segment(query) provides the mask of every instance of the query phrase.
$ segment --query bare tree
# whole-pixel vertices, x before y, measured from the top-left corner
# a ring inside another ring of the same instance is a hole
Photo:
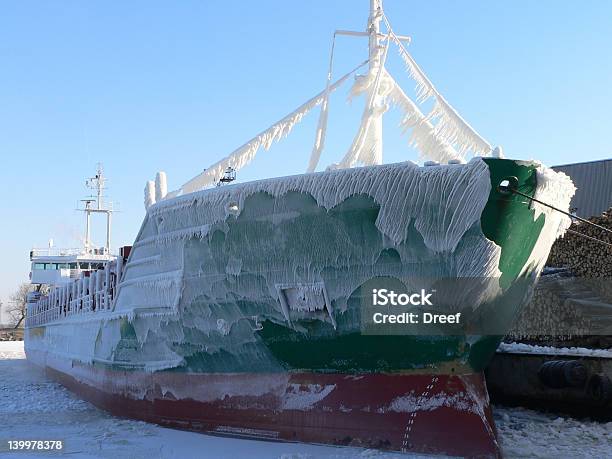
[[[26,283],[22,283],[14,294],[10,298],[10,304],[8,307],[7,311],[12,320],[15,329],[18,328],[26,317],[26,306],[28,293],[33,292],[35,288],[32,284]]]

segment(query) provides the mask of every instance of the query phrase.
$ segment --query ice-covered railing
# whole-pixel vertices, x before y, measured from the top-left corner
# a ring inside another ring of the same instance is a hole
[[[404,118],[400,126],[404,132],[411,131],[408,143],[419,151],[422,159],[440,161],[465,162],[469,152],[475,156],[489,156],[493,151],[491,145],[467,123],[437,90],[407,50],[403,42],[407,38],[396,35],[382,9],[382,0],[372,0],[368,25],[366,32],[335,31],[334,41],[337,34],[369,36],[369,59],[335,82],[331,82],[334,42],[332,44],[327,82],[325,89],[285,117],[244,144],[229,155],[214,164],[176,190],[167,194],[160,193],[159,180],[148,182],[145,192],[145,204],[147,208],[152,204],[165,198],[193,192],[216,184],[228,167],[237,171],[252,161],[261,147],[268,149],[273,142],[283,139],[304,116],[317,106],[321,106],[314,146],[308,166],[308,173],[316,169],[324,146],[326,134],[329,96],[350,76],[368,62],[369,68],[365,75],[357,75],[350,95],[364,95],[366,102],[359,128],[348,151],[339,163],[331,164],[330,168],[346,168],[358,165],[382,164],[382,125],[383,115],[392,104],[404,111]],[[408,74],[416,83],[416,102],[409,98],[385,67],[390,46],[396,47],[407,69]],[[422,113],[418,106],[431,98],[435,101],[428,114]],[[385,25],[387,33],[381,33],[381,24]]]
[[[84,250],[83,248],[57,248],[48,247],[44,248],[32,248],[30,252],[30,257],[56,256],[79,255],[83,254]]]
[[[123,258],[119,256],[117,260],[107,263],[103,269],[83,272],[80,278],[68,283],[54,288],[46,295],[41,295],[37,292],[32,292],[28,299],[26,319],[26,327],[36,327],[69,316],[90,312],[111,310],[113,302],[117,295],[118,284],[123,266]]]

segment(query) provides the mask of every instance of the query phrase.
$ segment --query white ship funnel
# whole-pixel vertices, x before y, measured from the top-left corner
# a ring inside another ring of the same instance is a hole
[[[156,194],[156,187],[154,182],[152,181],[147,181],[144,192],[144,199],[145,209],[147,209],[156,202],[155,196]]]
[[[167,177],[165,172],[161,171],[156,174],[155,185],[155,202],[159,202],[165,198],[167,194]]]

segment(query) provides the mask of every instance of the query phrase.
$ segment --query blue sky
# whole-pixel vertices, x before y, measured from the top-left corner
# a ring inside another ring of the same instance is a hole
[[[242,1],[38,1],[0,2],[0,201],[3,263],[0,268],[0,299],[4,300],[29,274],[28,251],[33,246],[44,246],[51,237],[57,246],[75,246],[82,231],[83,217],[75,211],[77,201],[87,195],[83,179],[93,174],[96,163],[101,160],[110,179],[109,195],[121,205],[114,224],[114,245],[131,244],[144,215],[143,186],[159,170],[167,171],[170,189],[174,189],[324,88],[331,34],[335,28],[364,30],[369,0],[299,1],[274,0]],[[539,159],[550,165],[612,157],[609,141],[612,76],[612,1],[427,1],[385,0],[385,10],[397,32],[413,36],[410,51],[448,101],[491,143],[503,145],[507,157]],[[238,174],[241,181],[305,171],[317,120],[316,111],[298,125],[290,138],[258,156],[252,164]],[[330,132],[322,165],[336,161],[347,151],[360,114],[361,100],[346,105],[347,85],[334,95],[330,111]],[[367,51],[366,39],[341,37],[337,44],[336,77],[363,60]],[[398,113],[389,113],[385,133],[385,162],[417,158],[397,131]],[[413,88],[396,53],[391,53],[388,67],[405,88]]]

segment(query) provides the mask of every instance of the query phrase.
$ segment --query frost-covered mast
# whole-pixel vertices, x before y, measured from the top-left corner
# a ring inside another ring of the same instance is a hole
[[[386,95],[380,92],[389,40],[389,36],[381,34],[381,22],[383,18],[382,0],[370,0],[370,11],[366,33],[368,37],[369,47],[368,60],[369,64],[368,73],[364,76],[357,76],[357,80],[352,92],[356,95],[363,92],[366,98],[366,103],[359,129],[348,152],[339,164],[334,166],[343,168],[351,167],[359,163],[364,164],[383,164],[383,116],[388,108],[386,101]],[[354,32],[338,31],[335,34],[360,35]],[[384,40],[387,45],[382,45]]]
[[[464,162],[468,153],[484,156],[501,153],[500,149],[493,150],[490,144],[474,130],[440,94],[404,46],[410,42],[410,38],[396,34],[383,10],[382,0],[369,0],[370,12],[365,32],[336,30],[333,36],[326,88],[292,112],[187,182],[180,188],[167,194],[168,198],[196,191],[217,184],[228,168],[238,171],[253,160],[261,147],[267,150],[274,142],[286,137],[297,123],[315,107],[321,106],[314,144],[307,170],[311,172],[316,170],[325,142],[330,95],[341,85],[363,67],[369,65],[366,75],[357,75],[350,92],[351,96],[363,95],[366,101],[359,128],[348,150],[340,162],[330,165],[328,169],[380,164],[383,162],[383,115],[392,105],[403,112],[402,130],[411,132],[408,143],[420,153],[421,158],[438,161]],[[335,39],[337,35],[367,36],[369,41],[368,58],[336,81],[332,81],[332,75]],[[406,67],[407,73],[416,82],[416,97],[410,98],[386,69],[385,65],[389,49],[392,45],[396,48]],[[159,193],[159,175],[156,183],[149,182],[145,190],[145,207],[167,197],[165,192]],[[430,98],[434,99],[433,108],[425,115],[418,106]]]
[[[339,165],[341,167],[352,167],[358,161],[371,164],[382,164],[383,152],[382,136],[383,132],[383,115],[386,110],[385,99],[378,93],[381,77],[381,73],[384,67],[388,47],[382,45],[382,39],[380,24],[382,20],[382,0],[370,0],[370,12],[367,29],[369,45],[369,67],[365,80],[369,86],[366,94],[367,100],[359,130],[347,154]]]
[[[381,45],[380,30],[380,24],[382,20],[382,0],[370,0],[370,14],[368,23],[369,43],[369,78],[375,78],[384,62],[382,54],[384,49]],[[383,128],[382,119],[384,112],[381,112],[380,116],[376,117],[372,121],[372,128],[375,133],[375,142],[373,146],[373,163],[378,164],[382,164],[382,159],[383,147],[382,140]],[[384,106],[384,100],[380,97],[375,97],[375,110],[382,110]],[[386,57],[386,49],[385,51],[385,59]]]
[[[90,234],[91,222],[91,213],[100,213],[106,215],[106,236],[105,253],[110,254],[111,238],[111,230],[113,207],[112,202],[104,203],[104,192],[107,179],[104,177],[102,164],[98,162],[96,175],[87,179],[85,183],[87,187],[95,191],[96,194],[95,199],[85,199],[81,201],[84,203],[84,209],[78,209],[85,213],[86,217],[86,222],[84,242],[85,250],[89,253],[92,247]],[[93,205],[95,202],[95,208]]]

